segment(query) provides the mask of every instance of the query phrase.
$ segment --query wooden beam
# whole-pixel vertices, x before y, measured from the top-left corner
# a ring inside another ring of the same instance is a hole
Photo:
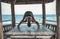
[[[2,18],[1,7],[1,0],[0,1],[0,39],[3,39],[3,33],[2,22]]]
[[[29,1],[27,0],[25,0],[25,4],[28,4]]]
[[[60,0],[56,0],[56,7],[57,19],[57,39],[60,39]]]
[[[45,25],[45,18],[46,20],[45,11],[45,1],[43,0],[42,6],[42,10],[43,14],[42,13],[43,17],[42,25]]]
[[[34,4],[32,3],[36,4],[40,4],[40,1],[42,4],[42,0],[27,0],[30,5],[31,4]],[[26,0],[16,0],[16,4],[20,4],[20,2],[22,2],[21,5],[22,3],[26,4],[26,1],[25,3]],[[55,1],[53,0],[45,0],[45,3],[49,3]],[[7,2],[5,3],[10,2],[12,1],[10,0],[2,0],[2,2]],[[13,1],[15,0],[12,0]]]
[[[15,24],[15,12],[14,5],[14,1],[11,1],[11,7],[12,19],[12,25],[14,28]]]

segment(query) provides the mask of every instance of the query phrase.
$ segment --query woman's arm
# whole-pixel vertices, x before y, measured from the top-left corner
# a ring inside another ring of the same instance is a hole
[[[20,27],[19,27],[22,22],[24,21],[25,17],[23,17],[23,18],[19,24],[18,23],[17,27],[20,32]]]
[[[21,21],[17,26],[17,27],[20,32],[20,26],[23,21]]]
[[[36,21],[35,22],[37,25],[39,30],[40,26],[39,23]]]

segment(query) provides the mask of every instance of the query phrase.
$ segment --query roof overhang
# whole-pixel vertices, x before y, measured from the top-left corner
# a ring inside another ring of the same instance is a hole
[[[39,4],[43,3],[43,0],[16,0],[16,3],[14,4]],[[1,0],[2,2],[9,3],[12,1],[15,1],[13,0]],[[55,1],[53,0],[44,0],[45,3],[49,3]]]

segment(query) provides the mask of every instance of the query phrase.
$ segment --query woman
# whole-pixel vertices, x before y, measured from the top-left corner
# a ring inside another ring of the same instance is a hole
[[[18,30],[20,30],[19,27],[20,24],[24,22],[28,22],[27,25],[29,28],[31,26],[31,22],[35,22],[37,24],[38,28],[38,30],[40,26],[38,22],[35,20],[31,11],[26,11],[23,18],[20,23],[19,23],[17,27],[18,27]]]

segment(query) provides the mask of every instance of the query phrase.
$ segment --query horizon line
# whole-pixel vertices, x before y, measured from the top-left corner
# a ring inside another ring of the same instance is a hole
[[[33,14],[36,15],[42,15],[44,13],[39,13],[41,14]],[[11,13],[9,14],[3,14],[2,12],[2,15],[11,15]],[[15,15],[25,15],[23,14],[16,14],[15,12]],[[55,13],[45,13],[48,14],[57,14]]]

